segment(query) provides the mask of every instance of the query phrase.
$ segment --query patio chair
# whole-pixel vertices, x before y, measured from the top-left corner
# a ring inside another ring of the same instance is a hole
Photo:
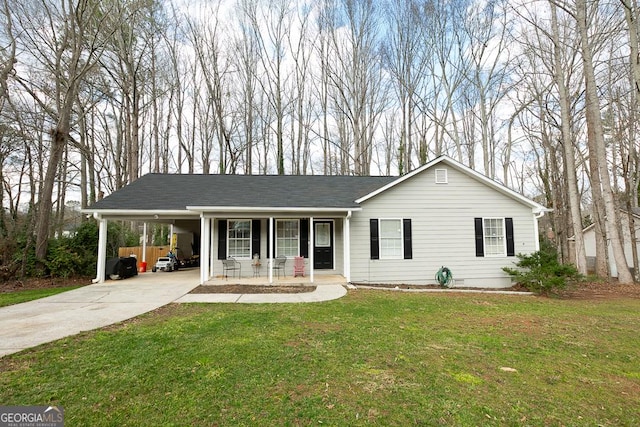
[[[277,271],[277,276],[279,279],[280,275],[281,270],[283,275],[285,278],[286,276],[286,272],[285,268],[286,260],[287,260],[285,256],[281,255],[278,255],[274,260],[273,266],[273,270]]]
[[[232,257],[228,257],[228,259],[222,260],[223,266],[223,273],[226,280],[228,277],[228,273],[231,272],[232,274],[232,278],[235,277],[235,272],[238,271],[238,278],[242,277],[241,276],[241,263],[236,260],[236,259]]]
[[[294,277],[301,276],[305,277],[305,269],[304,258],[299,256],[294,258],[294,264],[293,271]]]

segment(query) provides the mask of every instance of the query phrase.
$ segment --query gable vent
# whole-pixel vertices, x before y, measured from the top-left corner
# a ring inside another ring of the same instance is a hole
[[[447,184],[448,182],[447,169],[436,169],[435,172],[435,183],[438,184]]]

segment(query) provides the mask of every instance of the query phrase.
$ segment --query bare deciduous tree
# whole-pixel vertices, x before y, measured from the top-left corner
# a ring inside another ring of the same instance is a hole
[[[101,9],[101,3],[92,0],[68,1],[53,4],[47,0],[31,3],[15,3],[14,8],[21,31],[19,41],[23,49],[28,50],[33,59],[40,62],[44,67],[46,75],[40,85],[35,81],[19,80],[23,89],[29,93],[42,109],[50,115],[51,129],[51,141],[47,165],[39,195],[35,233],[36,237],[36,258],[41,261],[45,259],[47,252],[55,183],[74,121],[74,104],[81,86],[101,55],[105,44],[104,17],[109,15],[109,11]],[[54,83],[52,87],[45,83],[46,79]],[[46,31],[41,30],[42,24],[46,24]]]
[[[384,44],[385,59],[393,80],[393,85],[400,112],[400,118],[398,144],[396,156],[398,160],[398,171],[401,174],[412,170],[415,124],[415,115],[418,111],[416,105],[417,97],[424,80],[427,76],[424,51],[429,50],[428,44],[424,43],[426,30],[423,24],[427,11],[422,7],[420,2],[413,0],[406,1],[400,0],[393,0],[389,2],[386,16],[390,30],[389,36]],[[395,139],[392,134],[384,138],[389,142]],[[419,163],[423,163],[426,159],[419,155]],[[389,157],[384,161],[389,165],[393,158]],[[389,129],[389,125],[384,128]]]
[[[565,73],[566,65],[562,61],[560,34],[557,15],[557,6],[550,2],[552,23],[551,34],[553,43],[554,69],[553,75],[558,94],[561,119],[560,123],[565,171],[567,183],[568,203],[570,211],[575,245],[575,263],[578,270],[582,275],[587,273],[586,257],[582,227],[582,219],[581,206],[576,174],[575,154],[572,131],[571,106]]]
[[[348,167],[353,166],[352,172],[357,175],[368,175],[370,171],[375,131],[384,106],[386,86],[384,81],[380,53],[378,16],[376,12],[376,3],[372,0],[341,0],[339,4],[344,22],[344,29],[334,21],[331,25],[331,49],[334,60],[328,64],[332,90],[331,94],[339,123],[341,146],[341,152],[347,162],[342,162],[342,173],[349,173]]]
[[[586,17],[594,10],[588,10],[586,0],[576,0],[575,18],[580,38],[581,50],[583,61],[585,84],[585,102],[590,158],[594,159],[592,174],[593,179],[592,184],[601,186],[604,205],[604,210],[606,214],[607,232],[618,273],[618,279],[620,283],[633,283],[633,279],[626,261],[618,224],[618,210],[615,204],[608,167],[603,128],[594,67],[593,50],[593,44],[587,28],[589,21]]]

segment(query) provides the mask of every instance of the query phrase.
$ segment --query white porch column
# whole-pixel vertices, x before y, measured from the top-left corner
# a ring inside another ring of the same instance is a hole
[[[207,280],[214,276],[214,266],[215,260],[213,248],[214,241],[214,228],[213,226],[215,217],[207,218],[208,229],[209,229],[208,233],[209,239],[208,251],[209,255],[209,264],[208,275]]]
[[[208,280],[209,276],[209,270],[210,244],[210,219],[205,216],[204,213],[201,213],[201,221],[200,256],[200,284],[204,284]]]
[[[143,224],[143,233],[142,252],[142,257],[141,261],[144,262],[146,262],[146,253],[147,233],[147,224],[145,221]]]
[[[96,278],[91,281],[94,283],[105,283],[106,254],[107,238],[107,220],[103,218],[99,215],[95,214],[94,217],[98,220],[99,224],[98,256],[97,265]]]
[[[309,249],[308,247],[309,259],[310,282],[314,284],[314,246],[315,248],[314,234],[315,228],[314,223],[314,219],[312,216],[309,221],[310,226],[309,235]]]
[[[205,266],[203,265],[205,248],[206,244],[205,243],[205,224],[204,226],[205,220],[204,215],[202,212],[200,215],[200,250],[199,248],[200,258],[199,268],[200,274],[200,285],[204,284],[205,280]]]
[[[274,232],[273,217],[269,217],[269,223],[268,230],[269,236],[268,240],[269,244],[268,252],[270,257],[268,264],[268,273],[269,283],[272,284],[273,282],[273,264],[275,256],[274,252],[275,252]]]
[[[344,254],[343,258],[344,268],[344,275],[347,282],[351,282],[350,275],[350,220],[352,213],[350,210],[347,215],[343,221],[343,240]]]

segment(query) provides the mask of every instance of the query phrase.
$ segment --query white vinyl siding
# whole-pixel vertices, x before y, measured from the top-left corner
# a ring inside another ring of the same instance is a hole
[[[424,284],[435,283],[434,276],[440,267],[445,266],[451,270],[457,286],[506,287],[511,286],[511,279],[501,268],[513,266],[514,259],[498,256],[476,257],[474,218],[513,218],[515,253],[535,253],[537,237],[535,233],[534,216],[530,207],[492,188],[451,166],[448,170],[448,185],[436,184],[435,169],[429,169],[362,203],[362,210],[353,213],[351,221],[351,281],[366,283],[407,283]],[[370,220],[377,218],[411,218],[413,259],[371,259],[370,244]]]
[[[402,236],[402,219],[380,219],[379,222],[380,259],[400,259],[403,257]]]
[[[491,256],[506,256],[505,222],[503,218],[484,218],[483,221],[484,256],[490,257]]]
[[[227,255],[234,258],[247,259],[251,258],[251,220],[228,220],[227,243]]]

